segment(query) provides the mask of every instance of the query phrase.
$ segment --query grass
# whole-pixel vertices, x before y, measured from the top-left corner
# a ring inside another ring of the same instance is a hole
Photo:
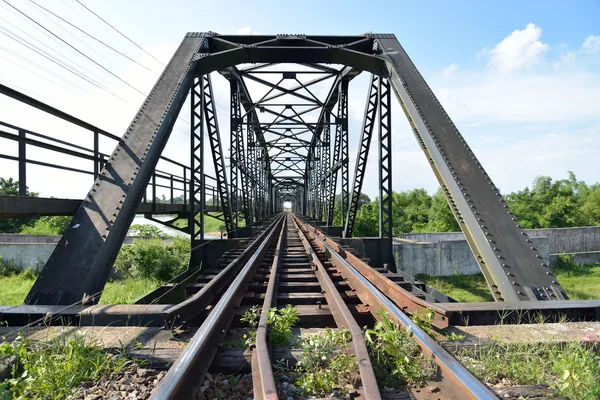
[[[103,295],[100,300],[100,304],[126,304],[131,303],[148,293],[160,285],[160,282],[151,279],[137,278],[128,278],[130,279],[108,282],[105,288]],[[8,305],[10,306],[23,304],[25,298],[35,281],[35,277],[24,274],[17,274],[15,275],[0,277],[0,305]]]
[[[217,233],[225,230],[225,223],[221,220],[218,219],[210,215],[204,215],[204,224],[206,233],[210,232]],[[175,222],[174,225],[180,228],[184,228],[187,227],[187,220],[182,219]],[[238,220],[240,228],[245,226],[245,219],[240,215]]]
[[[351,335],[349,330],[333,330],[328,328],[322,333],[301,338],[302,351],[294,372],[297,379],[296,383],[304,396],[329,397],[335,389],[342,396],[347,396],[357,379],[358,365],[356,356],[350,356],[344,350],[348,345]]]
[[[479,346],[473,351],[464,351],[457,356],[464,366],[480,379],[488,383],[494,384],[503,379],[509,380],[512,384],[523,385],[546,385],[556,390],[559,395],[574,400],[591,400],[600,398],[600,356],[592,349],[581,343],[553,344],[546,343],[530,344],[502,344],[497,342],[490,346]]]
[[[291,344],[293,337],[292,332],[292,328],[298,321],[298,309],[289,304],[285,308],[278,309],[274,307],[270,309],[268,314],[267,331],[268,342],[275,346],[286,346]],[[248,347],[254,345],[256,340],[256,330],[259,323],[261,309],[257,306],[253,306],[243,314],[240,320],[248,324],[252,329],[248,335],[244,335],[245,343]]]
[[[112,377],[136,365],[136,363],[128,358],[128,354],[111,354],[105,351],[81,334],[74,335],[56,337],[47,342],[32,342],[20,336],[14,341],[0,344],[0,357],[5,357],[13,360],[11,376],[4,381],[0,382],[0,399],[52,399],[67,398],[84,382],[95,382],[102,376]]]
[[[417,387],[425,384],[435,371],[434,364],[425,358],[413,336],[413,332],[400,328],[398,324],[389,319],[386,313],[382,311],[373,329],[365,329],[365,337],[371,362],[378,382],[387,388],[402,389],[408,385]]]
[[[481,302],[494,301],[483,275],[463,275],[441,276],[432,276],[424,274],[419,274],[416,277],[436,289],[460,302]]]
[[[590,265],[579,265],[567,260],[559,261],[554,269],[555,275],[570,299],[577,300],[587,300],[600,299],[600,264]],[[436,277],[420,274],[416,277],[429,285],[460,302],[482,302],[493,301],[493,298],[484,279],[483,275],[459,275]]]

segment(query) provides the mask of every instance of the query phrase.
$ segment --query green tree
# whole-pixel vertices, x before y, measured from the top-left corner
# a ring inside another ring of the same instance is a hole
[[[148,224],[133,224],[130,228],[127,235],[134,236],[149,237],[156,238],[163,237],[167,236],[161,229],[155,226]]]
[[[441,189],[440,189],[432,196],[431,205],[428,215],[429,220],[424,231],[431,232],[456,232],[460,231],[460,227]]]
[[[24,227],[20,233],[24,234],[39,235],[61,235],[65,232],[69,225],[72,219],[72,216],[43,216],[38,219],[32,226],[28,226]]]
[[[0,233],[20,233],[26,226],[32,226],[36,222],[37,218],[0,218]],[[16,181],[11,178],[6,179],[0,177],[0,196],[19,196],[19,181]],[[28,188],[26,192],[27,196],[37,197],[38,193],[30,192]]]

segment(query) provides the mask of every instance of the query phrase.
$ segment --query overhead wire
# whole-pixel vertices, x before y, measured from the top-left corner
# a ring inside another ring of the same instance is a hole
[[[84,57],[105,71],[137,92],[144,96],[146,95],[135,87],[121,78],[117,75],[81,51],[75,47],[65,40],[61,38],[53,32],[32,18],[15,6],[10,3],[6,0],[1,0],[43,29],[58,39],[66,45],[76,51]]]
[[[39,4],[33,0],[28,0],[42,9],[64,22],[70,26],[76,29],[92,39],[100,43],[106,47],[129,60],[147,70],[156,74],[158,74],[157,72],[149,68],[132,58],[101,40],[63,18],[51,11]]]
[[[83,72],[76,71],[68,66],[62,61],[31,43],[26,39],[23,38],[19,35],[12,32],[1,26],[0,27],[0,33],[1,33],[39,55],[75,75],[100,89],[125,102],[128,102],[102,85],[96,82],[82,73]]]

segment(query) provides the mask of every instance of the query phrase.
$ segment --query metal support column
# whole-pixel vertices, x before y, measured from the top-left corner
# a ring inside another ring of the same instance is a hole
[[[209,74],[205,74],[202,78],[204,105],[203,103],[207,131],[211,150],[213,158],[218,194],[221,203],[225,225],[228,233],[234,229],[231,207],[229,190],[227,178],[225,170],[225,163],[217,118],[211,79]]]
[[[395,272],[396,268],[392,251],[393,236],[392,215],[392,149],[391,120],[391,93],[389,81],[386,79],[379,79],[378,88],[378,105],[379,127],[378,131],[379,147],[379,213],[379,235],[381,242],[382,262],[387,269]]]
[[[204,153],[204,97],[202,94],[202,87],[203,77],[195,78],[190,93],[191,117],[190,138],[191,142],[190,167],[191,171],[189,193],[190,197],[189,202],[191,211],[189,215],[188,225],[191,241],[192,248],[204,242],[204,221],[205,199]],[[190,265],[198,264],[191,261]]]
[[[365,110],[359,149],[357,155],[357,159],[355,167],[355,172],[352,192],[344,230],[343,237],[351,237],[353,230],[359,201],[366,168],[369,150],[377,111],[378,95],[378,90],[379,82],[381,78],[373,74],[370,83],[370,88]]]
[[[235,229],[239,226],[239,205],[238,197],[239,193],[238,186],[239,155],[241,136],[241,107],[239,93],[239,86],[237,80],[231,80],[230,85],[230,169],[231,199],[231,208]]]

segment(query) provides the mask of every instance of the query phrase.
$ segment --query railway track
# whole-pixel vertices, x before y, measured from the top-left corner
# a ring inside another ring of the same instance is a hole
[[[380,318],[382,310],[393,321],[412,332],[424,355],[437,363],[435,391],[413,390],[412,397],[427,398],[491,399],[497,397],[470,373],[403,312],[400,307],[384,295],[390,288],[379,288],[366,278],[346,260],[348,256],[315,233],[308,224],[292,214],[285,213],[276,216],[262,232],[246,243],[246,248],[235,252],[235,259],[185,303],[165,312],[167,321],[176,321],[182,314],[188,317],[201,313],[188,311],[193,307],[200,311],[210,304],[210,311],[190,341],[187,347],[177,359],[153,394],[151,399],[190,399],[196,395],[236,312],[240,306],[259,306],[262,310],[256,333],[255,345],[252,350],[252,380],[255,399],[278,399],[280,393],[274,372],[268,339],[268,314],[272,307],[282,308],[289,304],[298,307],[327,309],[333,318],[336,327],[351,332],[346,351],[356,359],[358,376],[353,397],[368,399],[381,399],[384,392],[377,381],[361,327],[356,318],[359,306],[368,309],[374,319]],[[315,319],[312,327],[321,328],[328,324]]]

